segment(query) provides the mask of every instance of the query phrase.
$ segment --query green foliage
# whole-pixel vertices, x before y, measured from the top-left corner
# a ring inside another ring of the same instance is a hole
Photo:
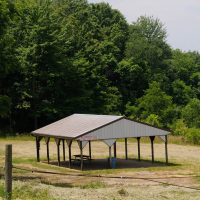
[[[185,134],[187,141],[188,141],[194,144],[200,144],[200,130],[198,129],[193,128],[189,128],[187,131],[186,136]]]
[[[8,96],[4,95],[0,95],[0,117],[5,118],[9,116],[10,115],[11,101],[11,100]]]
[[[144,75],[144,71],[140,65],[134,63],[134,61],[130,59],[125,59],[120,62],[119,63],[115,71],[117,77],[119,77],[117,81],[117,84],[122,95],[124,103],[130,100],[131,99],[135,99],[139,97],[143,94],[143,91],[146,86],[147,82],[145,79]]]
[[[152,82],[149,87],[150,88],[145,91],[145,95],[142,97],[138,99],[138,105],[140,116],[142,119],[146,119],[149,115],[153,114],[159,116],[160,116],[161,123],[165,124],[165,125],[171,121],[173,119],[169,116],[172,115],[173,110],[172,97],[163,92],[160,87],[160,84],[156,82]]]
[[[160,21],[159,19],[155,19],[152,17],[142,16],[140,17],[139,17],[137,21],[131,25],[130,26],[130,36],[127,42],[126,55],[129,58],[133,58],[134,61],[138,64],[142,65],[147,71],[147,73],[148,79],[153,80],[152,78],[155,77],[156,73],[160,71],[160,69],[164,70],[165,64],[165,60],[171,58],[171,50],[169,46],[167,44],[165,40],[166,40],[166,31],[163,25]]]
[[[138,115],[139,109],[138,107],[131,104],[131,102],[129,102],[126,104],[126,108],[125,112],[126,116],[127,116],[131,119],[137,119]]]
[[[174,80],[178,79],[182,80],[187,84],[191,83],[190,82],[190,76],[194,73],[199,71],[200,63],[199,53],[195,52],[183,52],[180,50],[174,50],[172,55],[173,55],[171,62],[170,71],[171,69],[171,75],[170,75]]]
[[[171,49],[166,40],[167,33],[165,27],[159,19],[147,16],[141,16],[136,21],[129,25],[122,14],[106,3],[90,4],[85,0],[67,1],[48,0],[40,1],[35,0],[19,1],[12,1],[0,0],[0,105],[1,129],[8,129],[21,132],[27,132],[73,113],[121,114],[125,114],[131,118],[146,121],[151,124],[162,126],[174,126],[178,135],[181,130],[177,126],[182,126],[178,120],[182,118],[188,127],[199,127],[198,111],[198,103],[191,103],[195,97],[197,102],[200,97],[200,54],[196,52],[186,52]],[[177,121],[177,125],[171,123]]]
[[[176,80],[172,83],[173,93],[173,99],[175,103],[179,105],[183,105],[187,104],[190,100],[191,99],[195,97],[195,94],[191,87],[192,86],[187,86],[184,81],[180,80]]]
[[[188,130],[188,128],[184,122],[184,120],[183,119],[179,119],[174,123],[173,123],[171,127],[173,131],[172,133],[175,135],[184,135],[182,136],[186,135],[186,134]]]
[[[145,122],[154,126],[161,127],[161,122],[160,124],[159,116],[154,114],[150,114],[145,120]]]
[[[119,194],[122,196],[128,196],[128,192],[123,188],[119,190],[118,193]]]
[[[49,195],[49,191],[46,189],[37,187],[34,182],[34,185],[30,183],[14,182],[14,184],[12,194],[12,199],[20,199],[25,200],[29,199],[34,200],[53,200],[56,198],[54,198]],[[4,185],[1,181],[0,184],[0,197],[5,198]],[[34,187],[36,188],[33,188]]]
[[[193,127],[200,128],[200,100],[198,99],[193,99],[183,108],[182,112],[182,116],[184,120],[189,127]]]
[[[92,182],[81,186],[82,189],[94,189],[105,188],[106,187],[105,183],[98,181],[94,182]]]

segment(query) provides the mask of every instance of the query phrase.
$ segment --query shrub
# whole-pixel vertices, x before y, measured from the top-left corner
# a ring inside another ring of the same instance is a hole
[[[161,127],[162,126],[160,122],[159,116],[154,114],[150,114],[145,120],[146,123],[159,127]]]
[[[123,188],[119,190],[118,193],[119,194],[122,196],[128,196],[128,192]]]
[[[190,128],[187,130],[186,137],[187,141],[188,141],[194,144],[200,144],[200,129]]]
[[[198,99],[193,99],[183,108],[182,112],[182,116],[184,120],[188,126],[188,127],[193,128],[191,127],[200,128],[200,100]]]
[[[183,119],[178,119],[171,127],[173,131],[173,135],[184,135],[182,136],[186,135],[186,134],[188,130],[188,128],[184,122]]]

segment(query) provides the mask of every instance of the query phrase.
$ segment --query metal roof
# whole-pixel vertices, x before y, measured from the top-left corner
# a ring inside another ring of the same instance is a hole
[[[54,136],[57,137],[72,138],[76,138],[87,133],[114,122],[124,117],[122,116],[106,115],[102,115],[82,114],[74,114],[72,115],[67,117],[48,125],[32,132],[33,135]]]
[[[163,136],[168,134],[171,132],[168,130],[166,130],[133,120],[128,119],[122,116],[104,115],[80,114],[74,114],[67,117],[32,132],[33,135],[49,136],[61,138],[67,138],[80,140],[84,141],[91,140],[101,140],[121,138],[137,137],[150,136]]]

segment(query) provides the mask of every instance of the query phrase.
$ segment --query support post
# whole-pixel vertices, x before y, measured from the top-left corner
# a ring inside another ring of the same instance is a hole
[[[45,137],[45,141],[47,149],[47,157],[48,165],[50,160],[49,153],[49,145],[50,137]]]
[[[80,141],[80,148],[81,162],[81,170],[83,170],[83,154],[82,141]]]
[[[168,143],[168,138],[166,134],[165,136],[165,153],[166,163],[167,166],[168,162],[168,145],[167,147]]]
[[[111,158],[112,154],[111,150],[111,146],[109,146],[109,167],[111,168],[112,167],[111,164]]]
[[[114,144],[114,156],[116,159],[117,155],[116,146],[116,141]]]
[[[69,168],[71,168],[71,150],[72,140],[70,140],[68,144],[68,148],[69,156]]]
[[[42,138],[41,136],[36,136],[36,148],[37,158],[37,162],[40,162],[40,142]]]
[[[127,142],[127,138],[125,138],[125,155],[126,161],[128,158],[128,153]]]
[[[89,155],[91,161],[91,141],[89,141]]]
[[[60,139],[59,138],[55,138],[56,143],[57,147],[57,156],[58,162],[58,166],[60,166]]]
[[[151,147],[152,159],[152,164],[154,161],[154,142],[155,136],[150,136],[151,143]]]
[[[63,144],[63,161],[65,161],[65,140],[63,138],[62,142]]]
[[[5,188],[6,196],[6,200],[11,200],[12,192],[12,146],[13,145],[10,144],[6,145],[5,154]]]
[[[138,161],[140,161],[141,160],[140,155],[140,137],[137,137],[138,151]]]

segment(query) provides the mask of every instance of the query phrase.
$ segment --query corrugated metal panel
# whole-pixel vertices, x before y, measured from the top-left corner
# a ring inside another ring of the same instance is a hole
[[[79,138],[81,140],[103,140],[107,139],[124,138],[138,137],[153,136],[160,136],[169,134],[170,132],[165,130],[150,126],[138,122],[132,121],[124,118],[119,120],[114,123],[110,124],[85,135]]]
[[[55,122],[51,124],[36,130],[32,132],[32,134],[39,135],[45,135],[58,137],[71,138],[75,138],[86,133],[94,130],[102,126],[106,125],[122,118],[124,118],[122,116],[104,115],[100,115],[80,114],[74,114],[70,116]]]

